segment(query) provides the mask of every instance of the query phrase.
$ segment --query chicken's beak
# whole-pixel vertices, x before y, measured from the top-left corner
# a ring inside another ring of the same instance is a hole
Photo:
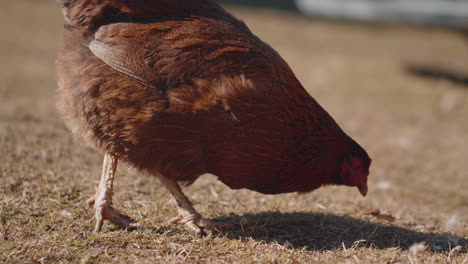
[[[367,182],[364,182],[360,183],[357,187],[362,195],[365,197],[368,191],[368,189]]]

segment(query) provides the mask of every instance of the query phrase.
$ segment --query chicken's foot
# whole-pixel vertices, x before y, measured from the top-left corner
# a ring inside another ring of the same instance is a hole
[[[166,187],[175,200],[178,210],[179,216],[173,218],[163,224],[163,226],[174,224],[184,224],[188,228],[193,231],[199,236],[204,236],[206,234],[204,229],[217,230],[230,230],[235,228],[235,225],[223,223],[219,223],[209,220],[202,218],[200,214],[194,209],[193,205],[189,199],[185,195],[177,182],[166,177],[162,175],[159,175],[159,179]]]
[[[134,221],[128,216],[119,212],[112,207],[113,184],[118,158],[106,153],[104,157],[102,174],[100,183],[97,192],[94,196],[87,200],[88,205],[94,205],[96,223],[94,233],[97,233],[101,230],[104,220],[108,220],[121,228],[141,228],[142,226]]]

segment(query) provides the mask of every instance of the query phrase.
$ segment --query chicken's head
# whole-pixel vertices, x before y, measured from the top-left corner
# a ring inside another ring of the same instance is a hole
[[[368,190],[367,183],[367,178],[369,174],[369,169],[372,161],[366,154],[365,156],[361,155],[356,155],[355,152],[347,155],[343,161],[340,173],[340,177],[343,184],[349,186],[353,186],[357,187],[362,195],[366,196]]]

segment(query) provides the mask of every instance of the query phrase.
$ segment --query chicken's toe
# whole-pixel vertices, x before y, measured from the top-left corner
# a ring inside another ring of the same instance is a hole
[[[166,226],[177,224],[181,224],[185,225],[188,229],[192,231],[196,234],[201,237],[206,235],[206,230],[215,231],[219,232],[222,231],[231,231],[237,229],[237,225],[219,222],[217,222],[203,218],[197,214],[196,215],[192,215],[184,217],[181,216],[175,217],[164,223],[161,228],[168,227]]]
[[[95,193],[94,195],[87,199],[85,202],[88,206],[93,206],[95,204],[96,196],[97,196]]]
[[[239,227],[235,224],[226,223],[222,222],[218,222],[211,220],[203,218],[202,217],[199,221],[198,225],[204,228],[217,231],[230,231],[235,230]]]
[[[96,223],[94,233],[98,233],[101,230],[104,220],[107,220],[116,225],[120,228],[125,229],[141,229],[145,227],[141,224],[137,223],[128,216],[119,212],[110,206],[102,206],[96,208],[96,213],[95,215],[96,219]]]

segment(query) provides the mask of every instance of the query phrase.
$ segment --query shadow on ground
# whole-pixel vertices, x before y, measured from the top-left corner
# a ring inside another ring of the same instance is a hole
[[[445,80],[458,85],[462,85],[468,88],[468,76],[461,73],[454,72],[452,71],[435,66],[420,65],[414,64],[409,64],[404,66],[406,72],[410,73],[409,74],[424,78],[434,79]]]
[[[310,250],[326,250],[343,249],[343,245],[347,248],[371,247],[379,249],[392,248],[399,248],[405,251],[415,243],[425,242],[432,251],[447,251],[458,245],[462,246],[466,252],[468,244],[468,239],[448,234],[444,235],[429,233],[419,232],[398,226],[374,223],[345,216],[339,216],[331,214],[307,213],[287,213],[268,212],[259,214],[235,215],[213,219],[228,223],[240,223],[239,228],[225,234],[232,239],[238,239],[251,238],[269,243],[275,242],[286,247],[300,249],[305,247]]]

